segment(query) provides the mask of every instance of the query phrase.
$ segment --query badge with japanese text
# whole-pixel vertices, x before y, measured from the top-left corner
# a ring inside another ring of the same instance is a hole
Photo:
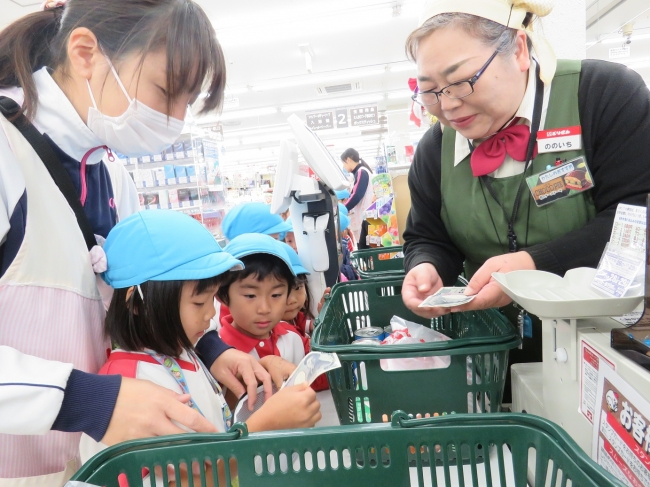
[[[581,126],[575,126],[542,130],[538,131],[537,136],[537,144],[538,154],[567,151],[572,150],[578,150],[582,148]]]
[[[593,179],[584,157],[582,156],[560,164],[549,170],[527,177],[526,181],[536,204],[539,207],[552,203],[560,199],[578,194],[594,187]]]
[[[633,487],[650,486],[650,404],[613,370],[608,367],[600,367],[599,374],[596,416],[593,427],[592,458],[605,469],[624,483]]]

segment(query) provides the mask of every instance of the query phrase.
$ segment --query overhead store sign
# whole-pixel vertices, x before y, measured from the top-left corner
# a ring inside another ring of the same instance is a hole
[[[350,117],[351,125],[354,127],[360,126],[375,125],[379,123],[378,116],[378,108],[375,104],[375,106],[370,106],[355,108],[353,108],[349,111],[351,112]]]
[[[610,48],[609,51],[609,59],[627,58],[630,57],[630,47],[628,46],[622,46],[624,47],[614,48]]]
[[[330,129],[334,128],[334,117],[332,111],[325,112],[311,113],[306,114],[306,122],[309,128],[313,130],[321,130]]]

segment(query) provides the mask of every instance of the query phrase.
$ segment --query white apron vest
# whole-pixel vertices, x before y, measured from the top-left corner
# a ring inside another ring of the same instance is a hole
[[[73,212],[53,181],[43,163],[26,140],[12,124],[0,115],[0,127],[5,133],[13,153],[20,164],[26,184],[27,202],[26,234],[14,261],[0,280],[0,344],[12,347],[23,353],[54,361],[72,363],[77,370],[96,373],[106,360],[106,352],[109,344],[102,332],[104,310],[85,243]],[[79,466],[79,441],[81,434],[52,431],[42,436],[0,435],[0,487],[58,487],[64,484]]]

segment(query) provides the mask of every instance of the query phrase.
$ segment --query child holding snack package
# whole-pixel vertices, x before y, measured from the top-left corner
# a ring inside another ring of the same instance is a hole
[[[193,218],[173,211],[156,210],[137,213],[120,222],[109,234],[104,247],[109,265],[102,278],[115,289],[105,322],[105,331],[118,348],[111,353],[100,374],[116,374],[150,380],[182,396],[190,396],[188,404],[216,426],[219,431],[227,431],[231,424],[231,412],[223,397],[221,389],[194,352],[194,346],[203,334],[215,313],[213,298],[221,281],[232,282],[232,277],[248,271],[235,271],[242,268],[242,262],[222,250],[210,233]],[[313,391],[302,385],[283,389],[272,397],[246,421],[250,431],[270,430],[313,426],[320,418],[320,406]],[[83,462],[105,447],[84,434],[80,446]],[[287,289],[285,284],[276,288],[284,311]]]

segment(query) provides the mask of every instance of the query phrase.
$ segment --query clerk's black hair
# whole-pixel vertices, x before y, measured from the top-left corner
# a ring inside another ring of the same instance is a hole
[[[342,162],[345,162],[349,158],[356,163],[359,163],[371,173],[373,172],[369,165],[361,158],[359,152],[352,148],[348,148],[342,153],[340,157]]]
[[[232,271],[225,274],[217,292],[217,298],[223,303],[229,306],[229,289],[231,285],[238,281],[243,280],[250,276],[254,276],[257,281],[262,281],[269,277],[273,277],[279,281],[287,284],[286,291],[288,296],[289,290],[295,286],[295,277],[286,263],[281,259],[271,254],[257,253],[240,258],[245,267],[242,271]]]
[[[133,288],[131,295],[127,299],[129,288],[115,290],[106,316],[104,329],[107,336],[120,348],[127,351],[141,351],[146,348],[171,357],[178,357],[184,349],[192,349],[193,345],[187,337],[181,323],[180,312],[180,303],[183,287],[186,283],[194,286],[193,295],[198,295],[213,287],[217,287],[223,279],[223,275],[196,281],[148,281],[140,285],[144,299],[141,298],[137,288]]]

